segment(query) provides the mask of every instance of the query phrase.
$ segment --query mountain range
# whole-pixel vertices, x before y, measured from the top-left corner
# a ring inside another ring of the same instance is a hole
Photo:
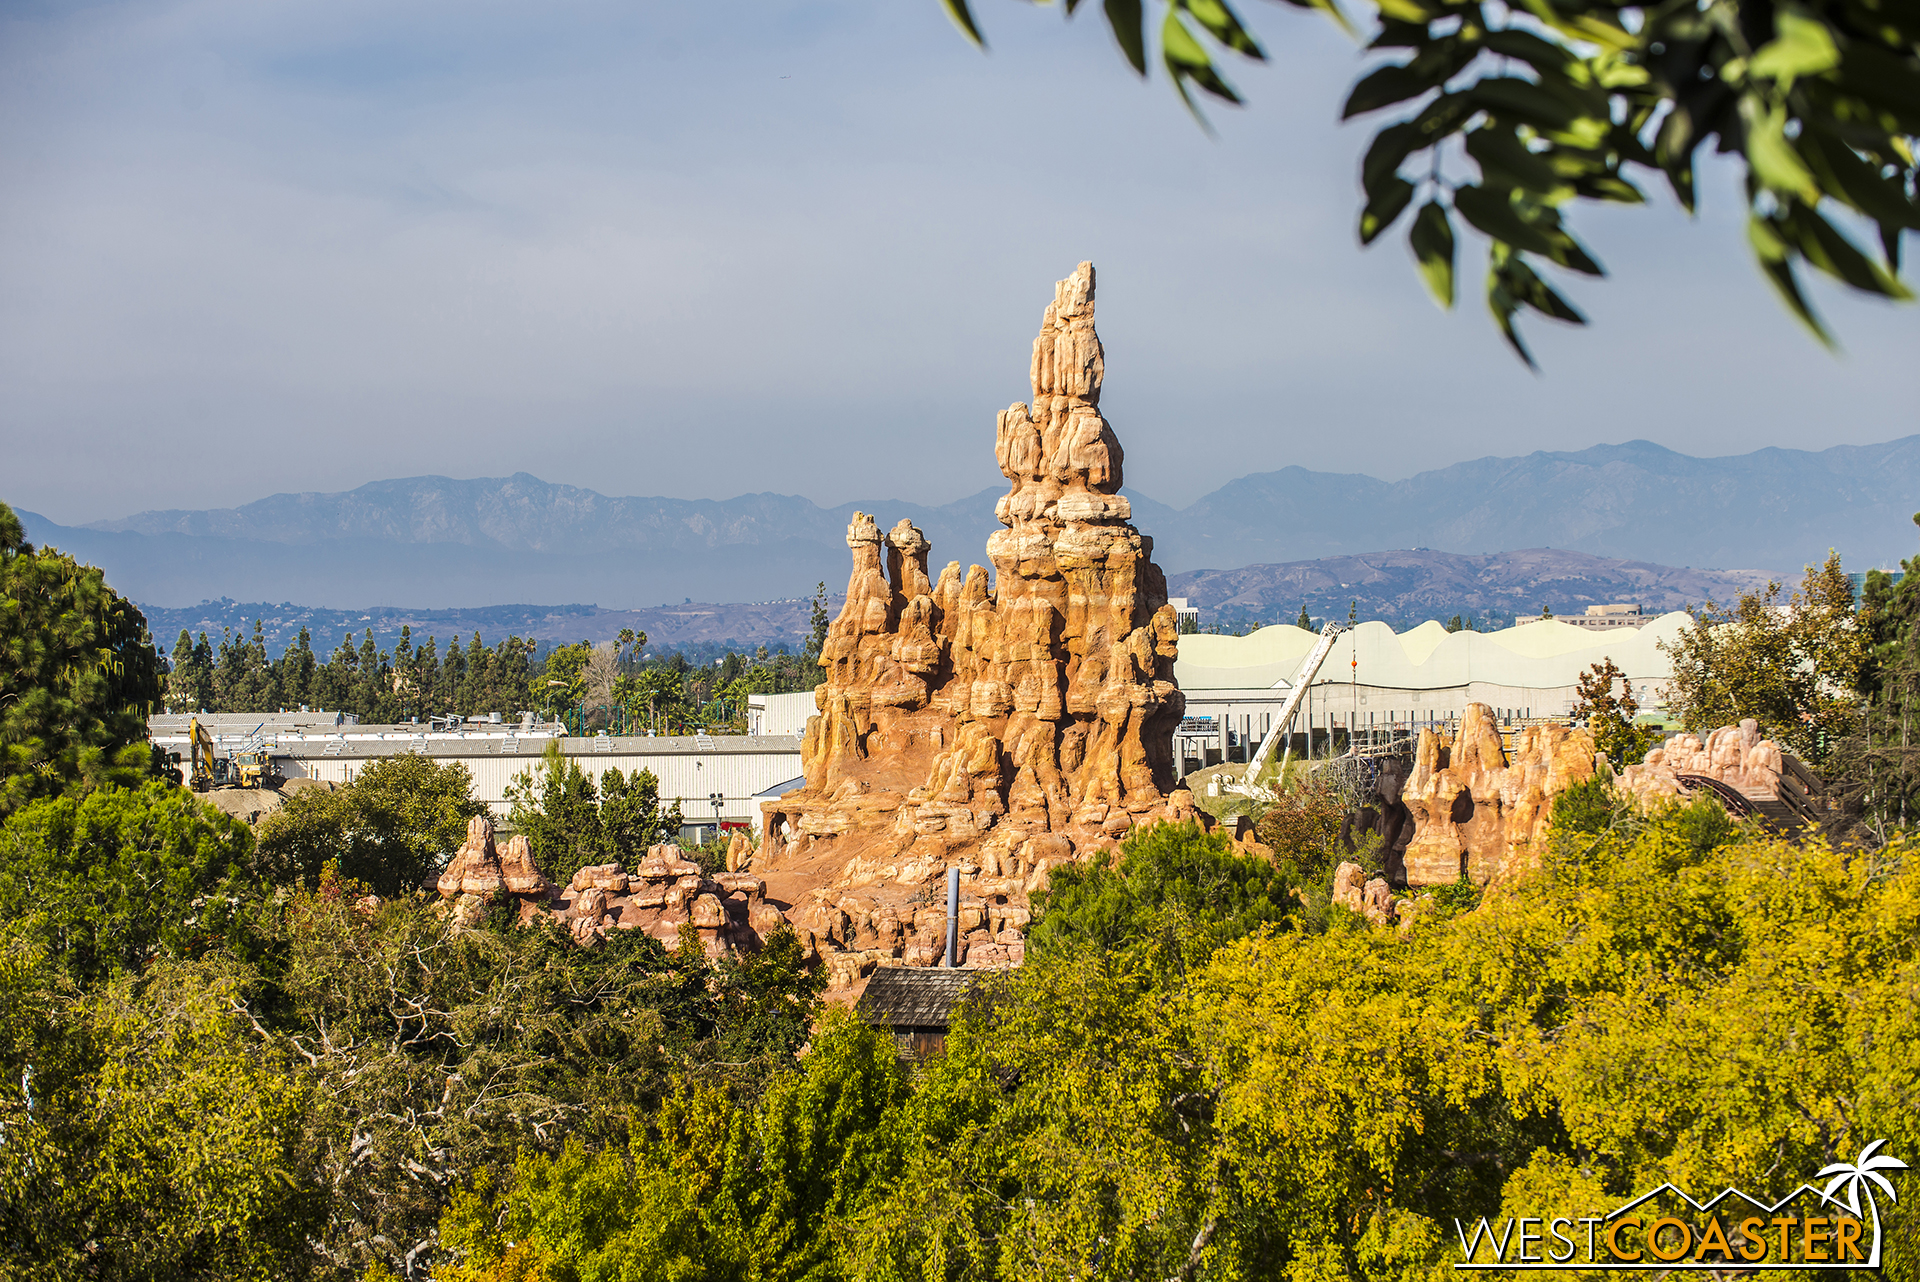
[[[792,598],[822,581],[838,587],[849,567],[842,534],[854,509],[876,513],[885,527],[907,516],[932,539],[932,563],[982,561],[999,487],[938,507],[881,499],[824,508],[802,497],[765,493],[720,500],[613,497],[520,474],[505,478],[422,477],[374,482],[343,493],[278,494],[238,508],[205,511],[157,510],[67,527],[22,510],[29,537],[103,566],[118,589],[142,603],[175,604],[215,599],[305,601],[341,610],[394,600],[437,609],[488,606],[507,600],[590,601],[621,610],[656,602]],[[1135,524],[1155,540],[1155,560],[1171,574],[1365,554],[1382,548],[1435,549],[1469,557],[1546,547],[1657,565],[1793,572],[1837,547],[1851,570],[1892,563],[1913,550],[1912,508],[1920,505],[1920,434],[1876,445],[1696,458],[1645,441],[1465,462],[1396,481],[1294,468],[1240,477],[1179,510],[1131,490]]]

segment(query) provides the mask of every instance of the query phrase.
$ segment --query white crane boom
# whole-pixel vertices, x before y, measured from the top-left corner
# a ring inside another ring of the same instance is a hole
[[[1243,779],[1243,786],[1251,787],[1255,785],[1260,772],[1270,758],[1275,743],[1287,733],[1307,690],[1330,652],[1337,637],[1348,630],[1347,625],[1328,621],[1315,645],[1301,665],[1286,701],[1249,765]]]

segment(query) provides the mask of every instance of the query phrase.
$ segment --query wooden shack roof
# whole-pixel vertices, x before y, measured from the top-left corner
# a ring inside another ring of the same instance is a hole
[[[953,968],[929,967],[888,967],[875,970],[856,1009],[859,1015],[870,1025],[893,1027],[947,1028],[952,1011],[962,998],[977,972]]]

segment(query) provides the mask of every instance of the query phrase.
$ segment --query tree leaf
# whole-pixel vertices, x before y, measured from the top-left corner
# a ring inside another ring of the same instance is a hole
[[[1561,185],[1561,178],[1547,158],[1529,151],[1509,126],[1489,125],[1466,132],[1464,140],[1467,153],[1481,168],[1484,187],[1518,187],[1529,191],[1546,193]]]
[[[1573,51],[1530,32],[1515,28],[1507,28],[1488,32],[1482,39],[1484,46],[1493,52],[1524,62],[1538,71],[1550,71],[1568,75],[1582,66],[1581,60]]]
[[[1740,113],[1747,123],[1745,152],[1754,176],[1765,186],[1776,193],[1794,196],[1809,205],[1817,205],[1822,195],[1813,176],[1784,134],[1786,117],[1784,106],[1766,110],[1754,94],[1742,95]]]
[[[1536,253],[1561,266],[1590,275],[1603,276],[1605,271],[1559,223],[1558,216],[1553,210],[1534,206],[1530,215],[1514,204],[1507,191],[1463,186],[1455,191],[1455,206],[1474,226],[1494,239],[1524,251]]]
[[[1515,254],[1502,265],[1508,278],[1507,287],[1510,293],[1522,303],[1554,319],[1585,326],[1586,318],[1568,303],[1519,256]]]
[[[1415,190],[1414,184],[1395,177],[1370,199],[1362,213],[1359,229],[1362,245],[1369,244],[1390,226],[1410,202]]]
[[[1571,126],[1580,115],[1580,111],[1566,100],[1533,82],[1515,77],[1485,77],[1463,92],[1479,106],[1520,123],[1524,123],[1543,131],[1559,131]]]
[[[1342,112],[1342,120],[1421,95],[1442,85],[1477,56],[1478,48],[1470,43],[1450,38],[1445,42],[1425,48],[1408,63],[1384,65],[1361,79],[1352,90]]]
[[[1908,289],[1865,255],[1815,210],[1797,205],[1774,223],[1788,235],[1801,254],[1809,263],[1855,289],[1905,301],[1914,296]]]
[[[1444,309],[1452,309],[1455,299],[1455,237],[1445,208],[1436,201],[1429,200],[1417,213],[1409,232],[1409,242],[1418,264],[1419,270],[1429,290]]]
[[[1792,251],[1787,240],[1772,221],[1757,214],[1750,214],[1748,224],[1749,239],[1763,272],[1792,312],[1823,345],[1833,349],[1834,341],[1802,294],[1792,267]]]
[[[1223,0],[1172,0],[1176,4],[1187,11],[1221,44],[1251,59],[1263,61],[1266,55],[1246,30],[1237,15]]]
[[[1104,0],[1104,13],[1111,31],[1130,65],[1143,77],[1147,74],[1142,0]]]
[[[1414,122],[1408,121],[1389,126],[1376,134],[1362,162],[1362,185],[1370,196],[1384,183],[1395,176],[1399,166],[1411,152],[1424,145],[1421,132]]]
[[[1826,24],[1783,7],[1775,8],[1776,38],[1759,49],[1748,62],[1747,71],[1750,76],[1778,80],[1784,89],[1790,87],[1796,78],[1828,71],[1840,64],[1840,53]]]
[[[984,38],[970,10],[968,0],[941,0],[942,5],[950,19],[976,47],[985,48]]]
[[[1454,192],[1455,206],[1472,225],[1490,237],[1519,249],[1548,254],[1555,249],[1551,239],[1545,232],[1522,219],[1504,190],[1490,190],[1474,185],[1463,185]]]
[[[1915,70],[1910,55],[1898,54],[1865,40],[1857,39],[1849,42],[1840,69],[1839,85],[1848,92],[1859,96],[1895,114],[1900,132],[1911,134],[1920,133],[1920,73]],[[1827,88],[1821,81],[1817,87]]]
[[[1489,270],[1487,292],[1488,305],[1505,339],[1527,367],[1537,373],[1539,367],[1517,332],[1513,321],[1520,304],[1507,289],[1498,270]]]
[[[1903,183],[1883,177],[1878,168],[1860,157],[1843,139],[1810,122],[1803,128],[1795,146],[1827,194],[1839,198],[1869,218],[1898,227],[1920,227],[1920,206],[1907,196]]]
[[[1618,203],[1645,203],[1646,197],[1640,189],[1630,182],[1611,172],[1575,178],[1572,184],[1576,192],[1587,198]]]
[[[1242,100],[1220,75],[1203,46],[1180,20],[1181,9],[1170,5],[1160,31],[1163,62],[1179,94],[1192,113],[1205,124],[1186,85],[1189,80],[1209,94],[1237,105]]]
[[[1349,119],[1422,94],[1434,88],[1439,83],[1429,74],[1422,74],[1405,65],[1391,64],[1376,69],[1356,83],[1342,109],[1341,120]]]
[[[1676,103],[1663,121],[1656,136],[1654,150],[1656,160],[1666,175],[1676,198],[1689,214],[1695,213],[1694,173],[1691,158],[1696,141],[1692,112],[1683,104]]]

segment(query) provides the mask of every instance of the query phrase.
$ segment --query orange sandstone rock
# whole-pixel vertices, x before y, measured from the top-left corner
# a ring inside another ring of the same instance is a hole
[[[1466,709],[1456,741],[1449,746],[1432,730],[1423,730],[1403,799],[1412,812],[1417,829],[1404,858],[1410,887],[1450,883],[1464,875],[1481,884],[1520,874],[1537,863],[1551,817],[1552,797],[1594,775],[1595,745],[1588,730],[1551,725],[1527,727],[1518,732],[1512,763],[1508,762],[1494,715],[1486,704],[1473,703]]]
[[[1170,736],[1185,703],[1172,678],[1177,628],[1149,539],[1133,527],[1122,486],[1123,451],[1097,405],[1105,365],[1094,323],[1094,272],[1082,263],[1047,307],[1030,365],[1031,403],[1015,404],[999,416],[994,449],[1011,489],[996,508],[1003,526],[986,545],[993,572],[949,561],[935,581],[928,572],[928,540],[904,519],[887,532],[868,514],[856,513],[846,535],[853,562],[845,606],[829,630],[820,661],[826,676],[803,738],[804,787],[768,804],[758,867],[819,867],[839,887],[934,885],[955,862],[997,897],[1022,898],[1049,866],[1114,842],[1147,816],[1165,815],[1176,775]],[[803,924],[819,939],[853,946],[810,912]],[[880,942],[888,931],[855,930],[857,942]]]

